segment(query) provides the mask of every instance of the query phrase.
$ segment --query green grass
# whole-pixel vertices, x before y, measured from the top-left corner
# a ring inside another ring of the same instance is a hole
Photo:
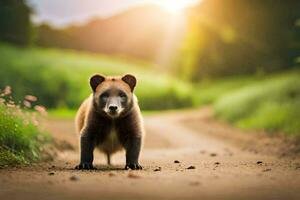
[[[9,84],[14,90],[13,95],[15,99],[20,100],[27,94],[31,94],[39,97],[39,103],[49,108],[59,108],[63,107],[68,108],[75,109],[79,106],[81,101],[88,96],[91,92],[88,81],[90,76],[97,72],[106,75],[119,75],[127,73],[131,73],[137,76],[138,80],[136,91],[142,109],[147,110],[155,110],[179,108],[192,106],[192,95],[190,91],[190,85],[166,74],[160,72],[160,70],[153,70],[158,68],[144,62],[100,55],[83,53],[77,51],[34,48],[24,49],[2,44],[0,44],[0,89]]]
[[[37,127],[29,120],[30,114],[28,113],[25,115],[20,115],[17,109],[13,108],[7,108],[4,104],[0,104],[0,168],[8,166],[13,166],[23,164],[29,164],[39,160],[41,156],[41,150],[46,142],[50,139],[48,135],[39,131]]]
[[[216,101],[214,105],[216,116],[237,126],[243,129],[260,130],[264,130],[270,132],[282,132],[295,135],[300,135],[300,71],[295,70],[287,73],[266,76],[263,80],[254,82],[251,84],[237,89],[222,96]]]
[[[290,134],[299,134],[299,99],[300,81],[299,71],[296,70],[279,74],[232,77],[214,80],[204,80],[196,84],[187,83],[160,71],[158,66],[154,66],[141,61],[87,53],[77,51],[36,48],[23,49],[0,43],[0,88],[8,85],[12,86],[14,98],[21,101],[26,94],[36,95],[39,99],[38,103],[50,108],[49,113],[51,117],[66,118],[72,118],[80,104],[91,92],[88,81],[89,77],[95,73],[101,73],[105,75],[117,75],[131,73],[137,76],[138,80],[136,91],[142,111],[154,111],[193,107],[204,105],[213,105],[217,117],[244,129],[252,129],[265,130],[269,132],[284,132]]]
[[[193,97],[194,104],[198,105],[202,105],[213,104],[217,99],[230,92],[245,86],[252,84],[257,81],[261,80],[263,78],[260,76],[238,76],[236,77],[231,77],[220,79],[213,79],[209,80],[209,79],[201,81],[194,86],[195,90],[194,99]]]
[[[74,118],[76,114],[77,110],[73,109],[63,108],[59,108],[55,109],[52,109],[48,110],[48,115],[50,118],[61,119],[74,119]]]

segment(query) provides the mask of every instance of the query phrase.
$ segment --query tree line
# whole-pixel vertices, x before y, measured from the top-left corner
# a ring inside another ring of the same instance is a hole
[[[180,75],[187,79],[198,80],[202,78],[228,75],[254,73],[266,73],[290,68],[296,65],[295,60],[300,54],[300,1],[296,0],[253,0],[249,1],[245,0],[206,0],[200,5],[189,10],[188,29],[187,34],[180,51],[175,59],[175,64]]]
[[[175,38],[174,48],[178,50],[171,58],[169,64],[175,73],[184,79],[196,81],[208,77],[214,77],[230,75],[256,73],[266,73],[291,68],[298,64],[294,61],[300,54],[300,1],[296,0],[204,0],[199,5],[186,10],[187,22],[184,28],[185,32],[183,39]],[[153,7],[142,7],[133,9],[104,20],[98,19],[81,26],[72,26],[62,29],[56,29],[46,24],[34,26],[30,20],[32,10],[24,0],[0,0],[0,40],[23,46],[34,44],[38,46],[47,47],[67,48],[102,53],[124,55],[147,60],[154,62],[160,51],[161,45],[168,37],[167,25],[172,23],[172,17],[161,10]],[[177,32],[184,31],[177,28]]]

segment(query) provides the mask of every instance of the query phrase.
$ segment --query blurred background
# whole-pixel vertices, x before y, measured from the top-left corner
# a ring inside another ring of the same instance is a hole
[[[127,73],[135,74],[138,79],[137,95],[143,112],[185,108],[196,108],[209,105],[218,119],[224,120],[242,129],[261,130],[298,135],[300,131],[300,1],[296,0],[180,0],[176,1],[166,0],[67,0],[63,1],[55,0],[0,0],[0,88],[11,87],[14,99],[21,103],[26,95],[36,96],[38,100],[32,103],[46,106],[51,116],[72,117],[81,102],[91,91],[87,82],[92,73],[101,73],[107,75],[117,75]]]

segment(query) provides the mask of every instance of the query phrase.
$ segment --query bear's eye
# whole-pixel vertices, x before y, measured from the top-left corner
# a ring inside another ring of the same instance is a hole
[[[108,99],[109,95],[106,91],[105,93],[101,94],[100,98],[102,99],[100,100],[106,101]]]
[[[125,101],[127,99],[127,95],[123,92],[120,92],[119,96],[120,96],[123,101]]]
[[[127,97],[125,93],[120,93],[120,97],[125,98],[123,97]]]

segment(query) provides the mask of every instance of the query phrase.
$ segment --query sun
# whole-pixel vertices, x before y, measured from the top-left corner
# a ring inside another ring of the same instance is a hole
[[[175,14],[178,13],[182,12],[184,9],[188,7],[196,4],[202,1],[200,0],[156,0],[152,2],[160,6],[170,12]]]

